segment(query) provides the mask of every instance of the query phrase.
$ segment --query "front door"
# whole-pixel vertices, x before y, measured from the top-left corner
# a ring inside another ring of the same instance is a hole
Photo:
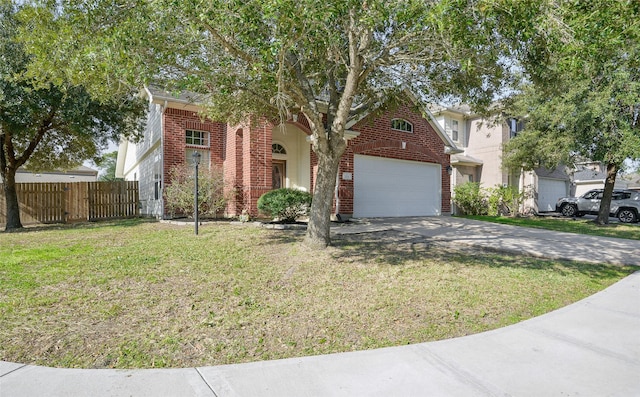
[[[286,187],[286,160],[272,160],[272,189],[277,189],[281,188]]]

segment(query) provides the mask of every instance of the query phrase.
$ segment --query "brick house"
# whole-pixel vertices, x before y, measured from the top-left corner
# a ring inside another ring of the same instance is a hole
[[[265,119],[234,125],[203,119],[198,112],[197,99],[186,95],[176,97],[155,89],[145,89],[144,94],[149,100],[148,120],[143,140],[138,143],[123,141],[119,146],[116,175],[129,180],[139,180],[141,213],[157,217],[167,217],[161,189],[169,182],[169,172],[173,166],[189,162],[194,151],[201,153],[201,166],[222,166],[226,181],[235,187],[235,198],[230,200],[225,212],[227,216],[237,216],[244,210],[255,216],[259,214],[256,205],[259,196],[280,186],[312,191],[318,161],[311,148],[309,126],[304,115],[297,115],[280,126]],[[348,141],[348,147],[341,160],[334,203],[334,214],[339,214],[341,218],[385,216],[416,216],[439,215],[451,212],[450,155],[459,151],[454,143],[435,120],[428,109],[417,111],[407,107],[401,107],[396,110],[374,117],[370,116],[347,125],[345,137]]]

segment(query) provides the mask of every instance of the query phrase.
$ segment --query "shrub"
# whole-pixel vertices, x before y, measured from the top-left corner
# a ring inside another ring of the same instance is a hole
[[[488,195],[488,215],[495,216],[503,216],[510,215],[514,216],[518,214],[521,205],[525,198],[525,194],[518,192],[517,188],[510,186],[506,186],[496,185],[495,187],[487,189]]]
[[[164,196],[167,207],[172,217],[179,213],[194,216],[195,209],[194,200],[194,193],[195,187],[194,172],[194,168],[185,164],[171,168],[169,175],[169,181],[164,190]],[[214,216],[226,206],[225,186],[223,173],[221,168],[213,166],[209,169],[203,167],[199,167],[198,178],[198,203],[199,215],[206,217]]]
[[[282,188],[267,192],[260,197],[256,205],[260,211],[284,223],[291,223],[295,222],[297,218],[308,215],[312,200],[312,195],[308,192],[287,188]]]
[[[468,182],[454,187],[454,194],[453,201],[462,212],[467,215],[487,215],[488,209],[486,195],[480,187],[480,183],[474,182]]]

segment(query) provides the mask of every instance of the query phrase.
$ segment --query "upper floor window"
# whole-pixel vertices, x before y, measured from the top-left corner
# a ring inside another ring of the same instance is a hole
[[[185,135],[186,139],[186,144],[189,145],[205,146],[209,147],[209,133],[204,131],[191,130],[187,130]]]
[[[391,128],[394,130],[402,131],[412,133],[413,131],[413,126],[409,121],[402,119],[393,119],[391,122]]]
[[[272,153],[275,154],[281,154],[286,155],[286,150],[281,144],[275,143],[273,144],[272,145]]]
[[[524,122],[521,120],[514,118],[510,118],[506,120],[510,130],[510,137],[512,138],[518,135],[518,133],[522,131],[524,128]]]
[[[451,136],[452,140],[457,141],[459,140],[459,124],[458,120],[452,120],[451,125]]]

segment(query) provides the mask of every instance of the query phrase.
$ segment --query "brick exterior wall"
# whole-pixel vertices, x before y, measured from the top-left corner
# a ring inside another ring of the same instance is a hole
[[[223,161],[224,145],[225,141],[226,125],[208,120],[203,120],[196,112],[171,108],[167,108],[164,113],[163,118],[164,125],[163,134],[163,156],[164,160],[163,171],[165,186],[170,184],[170,172],[173,167],[186,163],[186,152],[187,148],[192,148],[209,152],[209,167],[218,166],[223,166]],[[186,129],[209,132],[209,146],[208,148],[186,144],[185,133]]]
[[[227,126],[228,134],[226,138],[225,157],[223,163],[224,173],[226,184],[226,194],[229,199],[226,211],[227,215],[239,215],[245,209],[243,195],[243,141],[244,131],[249,127],[244,125]]]
[[[258,216],[257,203],[260,196],[271,189],[272,184],[271,177],[272,160],[271,151],[273,125],[262,118],[242,124],[227,127],[228,135],[226,139],[225,158],[223,162],[225,179],[229,185],[230,199],[227,206],[226,213],[230,216],[238,215],[245,211],[252,216]]]
[[[442,191],[441,206],[442,213],[447,213],[451,211],[451,198],[450,179],[446,169],[450,164],[450,156],[444,153],[444,143],[429,122],[418,113],[405,106],[392,112],[388,112],[378,116],[366,118],[350,129],[359,132],[359,136],[349,141],[347,149],[342,158],[339,170],[339,177],[338,193],[340,200],[339,212],[345,214],[353,214],[354,184],[354,179],[344,181],[341,176],[346,172],[354,174],[354,155],[357,154],[423,162],[437,164],[441,164],[441,187]],[[402,118],[413,124],[413,133],[391,130],[391,119]],[[312,172],[317,164],[317,158],[312,154]],[[402,148],[402,142],[405,142],[405,149]]]
[[[271,190],[272,184],[272,137],[273,125],[264,119],[253,121],[243,136],[243,160],[242,164],[243,168],[243,200],[244,208],[253,216],[258,216],[257,205],[257,201],[261,195]]]
[[[258,215],[257,199],[272,188],[272,156],[271,151],[273,124],[263,119],[233,126],[201,119],[196,112],[167,108],[164,114],[163,154],[164,158],[164,179],[168,184],[171,167],[186,162],[186,149],[192,147],[185,144],[185,130],[190,129],[209,132],[209,149],[193,146],[193,148],[210,151],[211,166],[223,166],[230,199],[226,211],[227,215],[239,215],[244,209],[253,216]],[[450,178],[445,169],[449,164],[449,155],[444,154],[444,144],[429,122],[418,113],[406,107],[402,107],[393,112],[365,119],[354,126],[351,130],[359,132],[359,136],[349,141],[347,149],[340,163],[338,193],[340,200],[339,213],[353,214],[353,180],[342,180],[343,172],[354,173],[354,155],[358,154],[438,164],[442,165],[442,213],[450,212]],[[413,124],[413,133],[391,130],[391,120],[395,118],[403,118]],[[310,159],[311,183],[313,188],[317,169],[317,156],[311,151]],[[300,115],[296,125],[308,132],[308,121]]]

